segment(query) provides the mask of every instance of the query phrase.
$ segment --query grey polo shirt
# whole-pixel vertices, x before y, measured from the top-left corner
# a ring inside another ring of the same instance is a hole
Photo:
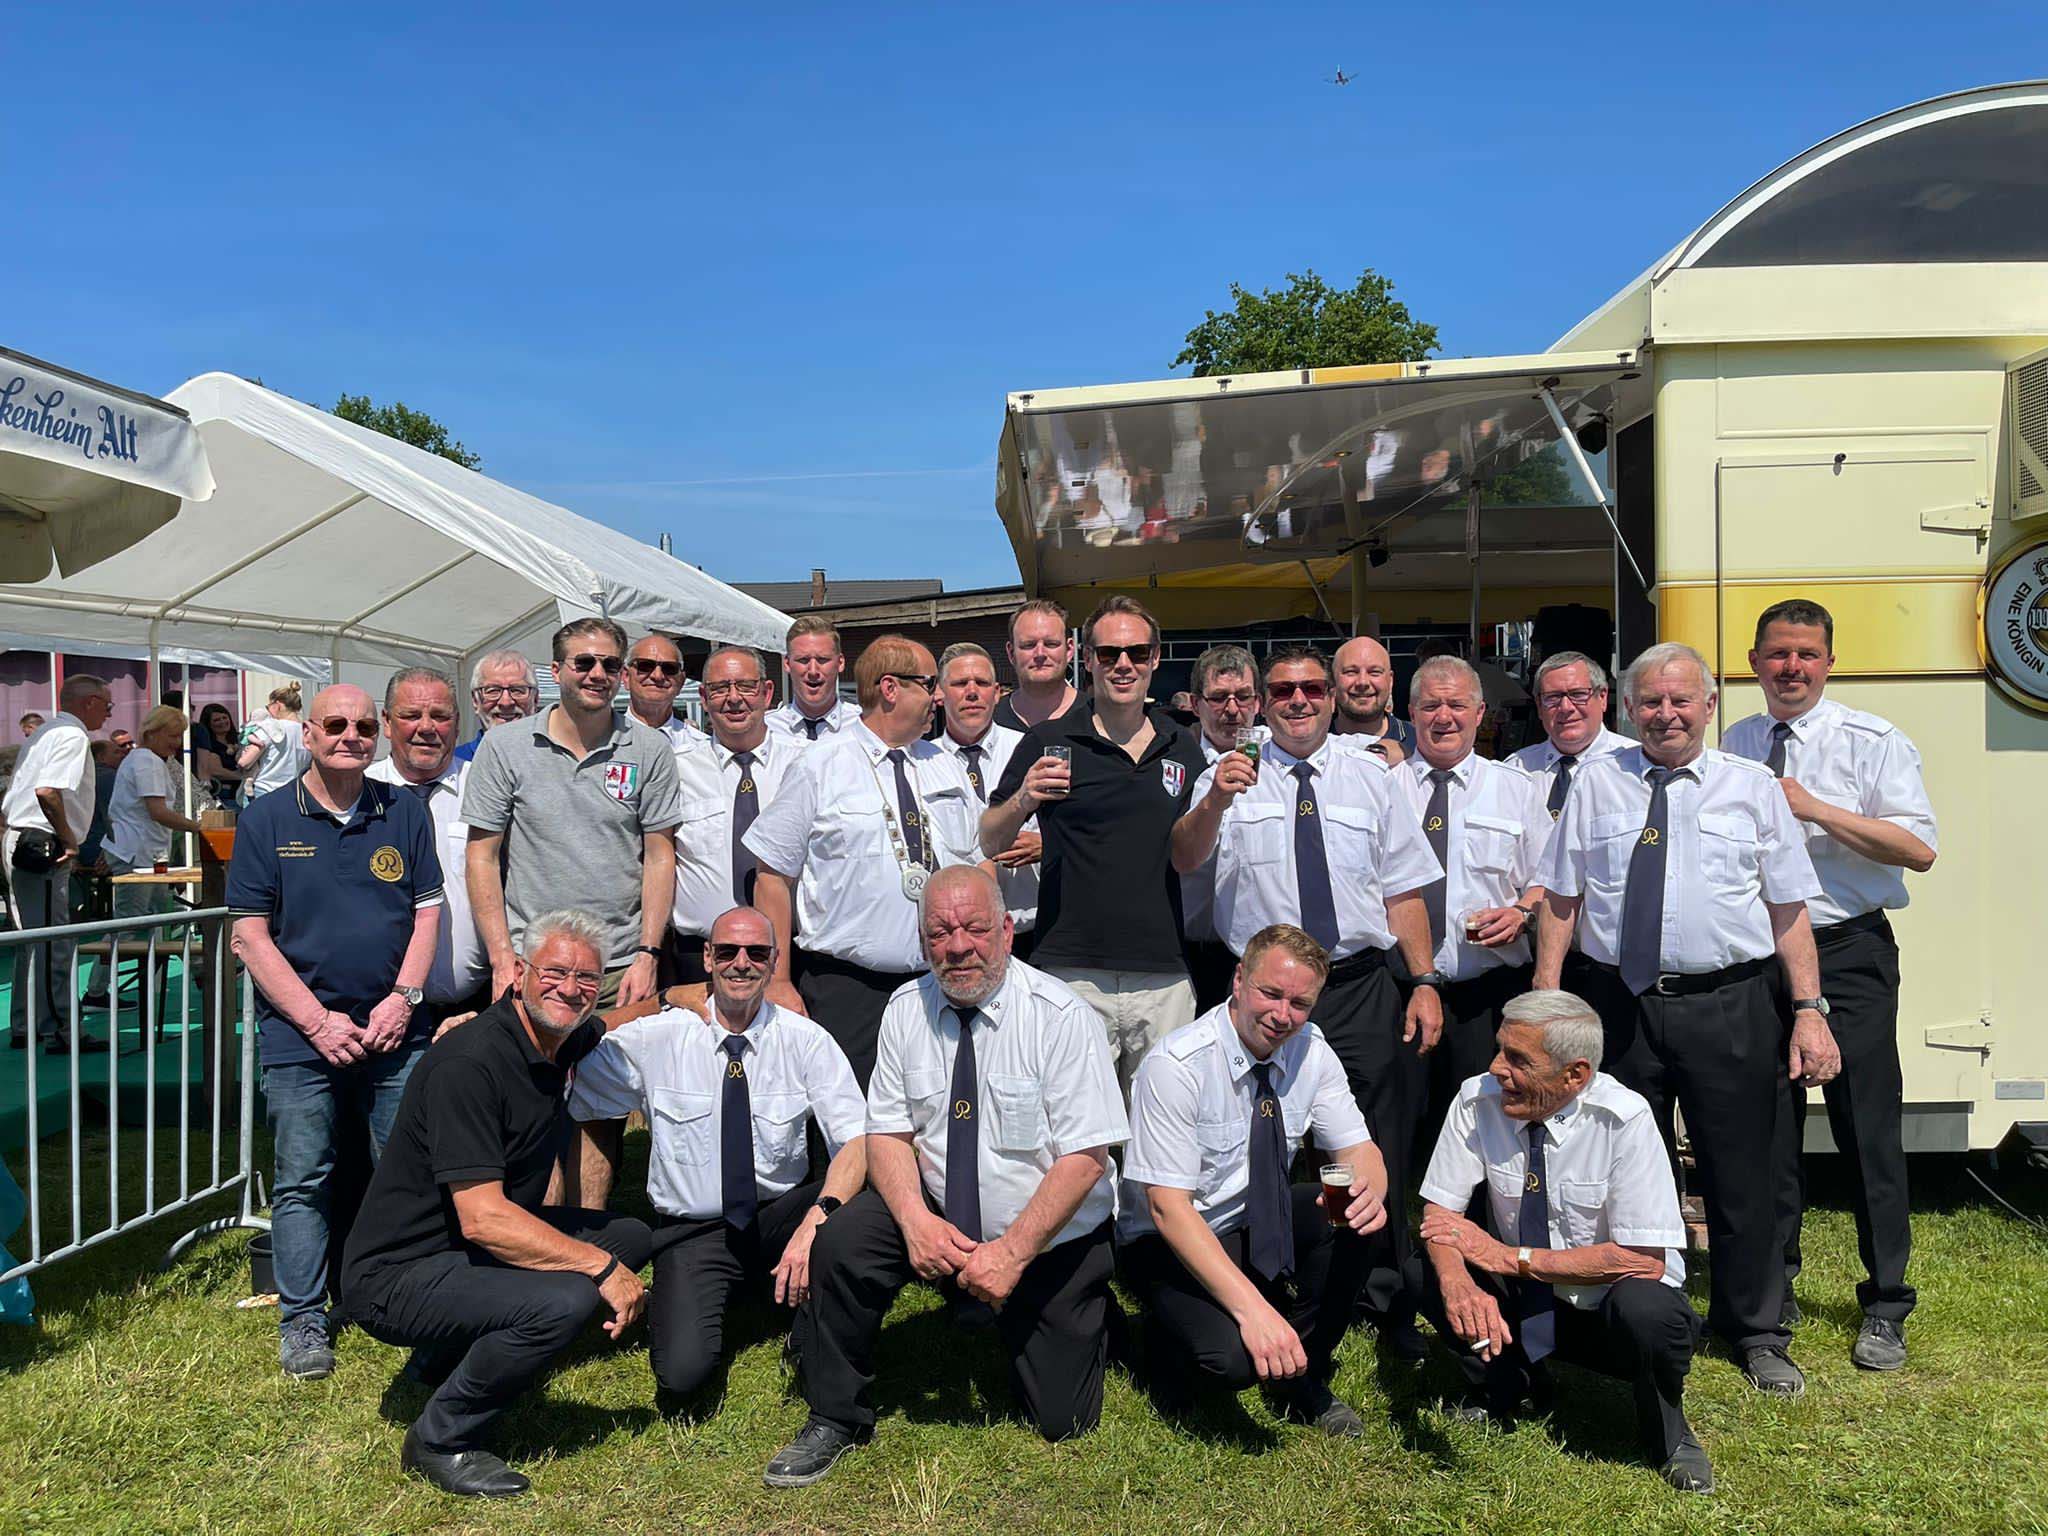
[[[607,967],[628,964],[639,942],[644,832],[673,830],[681,820],[680,784],[670,743],[662,733],[616,713],[611,738],[579,761],[548,735],[548,722],[556,705],[531,718],[494,727],[484,735],[463,782],[462,818],[474,833],[503,833],[504,902],[511,938],[517,946],[530,919],[557,908],[582,908],[600,919],[611,936]]]

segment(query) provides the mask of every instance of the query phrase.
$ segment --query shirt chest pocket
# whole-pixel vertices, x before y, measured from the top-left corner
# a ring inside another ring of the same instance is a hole
[[[1033,1078],[991,1075],[987,1080],[985,1095],[990,1116],[990,1145],[998,1151],[1025,1154],[1037,1152],[1045,1144],[1047,1133],[1041,1082]]]
[[[1561,1180],[1555,1186],[1556,1198],[1561,1210],[1552,1214],[1558,1217],[1569,1246],[1576,1248],[1591,1246],[1602,1240],[1600,1235],[1608,1196],[1607,1183],[1597,1180]]]
[[[1222,1186],[1243,1159],[1246,1145],[1245,1130],[1241,1121],[1232,1118],[1197,1121],[1195,1134],[1199,1157],[1198,1185],[1203,1195],[1212,1194]]]
[[[925,813],[929,820],[927,841],[935,863],[977,860],[978,812],[970,809],[965,794],[956,787],[947,787],[924,796]]]
[[[649,1092],[652,1136],[656,1157],[665,1159],[679,1168],[696,1168],[708,1164],[714,1156],[713,1115],[713,1095],[706,1093],[693,1093],[667,1089],[654,1089]]]
[[[1226,824],[1223,841],[1230,860],[1253,866],[1263,866],[1285,862],[1291,846],[1291,828],[1286,809],[1278,806],[1245,806],[1241,803]]]
[[[1714,814],[1701,814],[1698,820],[1701,866],[1708,879],[1715,883],[1754,883],[1759,859],[1759,847],[1756,828],[1743,818]]]
[[[1347,804],[1323,803],[1320,809],[1325,826],[1326,852],[1333,868],[1341,864],[1356,868],[1377,868],[1380,820],[1377,808],[1369,804]]]
[[[840,803],[821,809],[817,827],[818,846],[813,857],[828,860],[862,860],[889,854],[893,844],[884,809],[871,795],[852,795]]]
[[[776,1170],[797,1158],[804,1151],[808,1101],[802,1093],[755,1094],[750,1104],[758,1162],[765,1169]]]
[[[910,1118],[914,1126],[923,1128],[939,1118],[940,1100],[947,1087],[945,1076],[936,1069],[917,1070],[909,1069],[904,1074],[904,1092]]]
[[[1587,873],[1591,879],[1604,885],[1617,886],[1625,881],[1630,859],[1643,831],[1644,816],[1629,812],[1593,816],[1588,824],[1586,857]]]
[[[1483,874],[1507,876],[1514,872],[1515,858],[1521,834],[1521,827],[1504,819],[1469,814],[1464,821],[1465,832],[1464,847],[1468,868]]]

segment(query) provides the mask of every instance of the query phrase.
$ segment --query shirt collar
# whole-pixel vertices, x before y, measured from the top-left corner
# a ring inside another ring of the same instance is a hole
[[[1332,736],[1327,733],[1318,748],[1306,757],[1296,757],[1278,744],[1277,738],[1269,738],[1266,745],[1279,765],[1291,772],[1295,765],[1305,762],[1310,765],[1315,774],[1320,775],[1327,771],[1334,749]]]
[[[367,772],[357,800],[348,810],[348,820],[354,822],[359,813],[364,820],[381,818],[390,804],[391,787],[381,779],[372,779]],[[341,824],[337,813],[330,811],[311,797],[305,786],[305,776],[302,772],[293,782],[296,804],[300,815],[309,818],[317,817]]]
[[[1639,780],[1646,779],[1650,769],[1661,766],[1649,758],[1640,744],[1630,747],[1619,759],[1628,773]],[[1716,755],[1713,749],[1703,749],[1701,753],[1681,769],[1672,771],[1690,774],[1695,780],[1703,785],[1708,772],[1709,760]]]
[[[1832,700],[1824,696],[1821,700],[1800,715],[1793,717],[1787,722],[1792,728],[1792,734],[1803,741],[1807,741],[1817,732],[1829,724],[1841,707]]]
[[[958,1004],[946,996],[934,973],[928,971],[920,981],[920,985],[926,987],[930,1017],[936,1024],[947,1010],[969,1007],[983,1016],[993,1025],[998,1027],[1004,1022],[1017,989],[1021,984],[1017,970],[1019,964],[1014,955],[1010,959],[1003,980],[991,995],[977,1005]]]
[[[395,765],[394,760],[388,756],[367,769],[366,777],[396,787],[415,787],[415,782],[405,778]],[[452,754],[441,773],[431,780],[424,782],[453,789],[458,788],[461,774],[461,763]]]
[[[1462,788],[1469,787],[1478,770],[1475,766],[1477,755],[1475,749],[1447,770],[1453,781]],[[1427,783],[1434,768],[1418,750],[1398,767],[1403,771],[1408,771],[1418,783]]]
[[[629,739],[634,721],[629,708],[614,707],[611,716],[612,728],[606,742],[591,750],[600,750],[603,745],[617,746]],[[563,707],[557,702],[538,712],[529,719],[534,739],[562,749],[551,737],[549,721]]]
[[[759,1052],[774,1021],[776,1006],[763,996],[745,1030],[738,1031],[738,1037],[745,1041],[747,1049]],[[712,1036],[714,1049],[722,1051],[722,1041],[734,1033],[716,1018],[716,1000],[707,996],[706,1001],[707,1012],[700,1017]]]
[[[1215,1009],[1214,1027],[1232,1082],[1244,1082],[1250,1079],[1254,1068],[1261,1064],[1246,1047],[1238,1034],[1230,1012],[1230,1003],[1226,1001]],[[1274,1051],[1265,1064],[1272,1065],[1276,1090],[1289,1080],[1298,1068],[1306,1049],[1306,1026]]]
[[[712,748],[716,762],[722,768],[732,763],[736,754],[714,736],[706,737]],[[757,766],[766,762],[774,734],[772,730],[764,735],[763,740],[750,749]]]
[[[947,731],[942,731],[938,737],[933,739],[935,745],[952,754],[957,755],[970,747],[981,749],[985,753],[992,749],[992,742],[995,726],[992,718],[980,737],[971,742],[960,742]]]

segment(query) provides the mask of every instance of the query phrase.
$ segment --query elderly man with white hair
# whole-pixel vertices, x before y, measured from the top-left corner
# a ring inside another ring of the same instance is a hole
[[[483,655],[471,669],[470,699],[479,725],[476,736],[455,749],[455,762],[464,766],[473,759],[485,733],[493,726],[519,720],[538,712],[539,692],[535,669],[524,653],[516,649],[501,649]]]
[[[1793,1150],[1785,1082],[1825,1083],[1839,1071],[1840,1057],[1825,1016],[1807,901],[1822,891],[1797,823],[1768,768],[1704,746],[1717,695],[1705,660],[1689,646],[1668,643],[1650,647],[1631,666],[1623,692],[1640,744],[1583,767],[1557,824],[1538,882],[1546,889],[1534,974],[1537,987],[1556,988],[1575,931],[1588,961],[1583,984],[1606,1029],[1606,1059],[1616,1078],[1645,1096],[1669,1144],[1671,1103],[1683,1108],[1695,1153],[1714,1257],[1709,1323],[1732,1348],[1753,1386],[1788,1397],[1804,1391],[1804,1377],[1789,1356],[1774,1192]],[[1777,983],[1781,970],[1793,1017],[1787,1042]]]
[[[1444,1125],[1422,1185],[1424,1253],[1415,1281],[1440,1336],[1457,1339],[1457,1360],[1475,1393],[1474,1412],[1499,1421],[1511,1417],[1532,1390],[1548,1395],[1546,1360],[1553,1357],[1633,1382],[1642,1447],[1669,1483],[1683,1491],[1712,1492],[1711,1463],[1683,1417],[1682,1394],[1700,1325],[1682,1290],[1684,1230],[1674,1180],[1648,1102],[1601,1071],[1604,1028],[1591,1007],[1570,993],[1537,990],[1506,1005],[1492,1069],[1465,1082]],[[1485,1191],[1491,1232],[1466,1215],[1473,1197]]]

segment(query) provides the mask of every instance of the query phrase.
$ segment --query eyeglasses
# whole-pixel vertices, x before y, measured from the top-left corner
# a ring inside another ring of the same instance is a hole
[[[719,942],[710,945],[713,963],[721,965],[728,964],[744,955],[749,962],[759,965],[767,965],[772,961],[774,949],[772,944],[750,944]]]
[[[1248,707],[1256,703],[1258,696],[1256,692],[1248,690],[1231,692],[1206,692],[1202,695],[1203,701],[1216,708],[1222,708],[1231,704]]]
[[[635,675],[643,678],[654,677],[665,679],[679,677],[684,670],[681,662],[672,663],[648,658],[635,658],[629,664]]]
[[[928,693],[936,692],[938,679],[936,674],[918,674],[890,673],[885,675],[901,681],[914,684]]]
[[[473,696],[483,701],[494,702],[503,699],[518,699],[530,696],[536,693],[537,689],[531,685],[521,684],[517,685],[483,685],[472,689]]]
[[[318,723],[321,730],[330,737],[340,738],[353,726],[358,736],[366,740],[375,740],[379,734],[378,721],[373,717],[351,720],[346,717],[336,716],[322,719]]]
[[[558,967],[536,967],[536,975],[545,987],[557,989],[572,985],[578,992],[595,992],[601,987],[603,979],[601,972],[574,970]]]
[[[1096,644],[1091,647],[1096,665],[1106,668],[1116,665],[1122,658],[1128,657],[1132,665],[1141,667],[1153,661],[1154,647],[1150,642],[1131,645],[1118,645]]]
[[[1556,709],[1568,700],[1577,707],[1584,708],[1599,690],[1588,688],[1575,689],[1540,693],[1537,697],[1540,706],[1547,709]]]
[[[624,667],[623,658],[615,654],[580,653],[565,659],[567,664],[572,670],[582,673],[586,673],[599,668],[608,676],[618,676]]]
[[[763,680],[732,680],[701,685],[702,696],[708,701],[717,701],[729,697],[747,698],[757,693],[764,685]]]
[[[1322,681],[1283,680],[1268,682],[1267,687],[1268,697],[1277,702],[1285,701],[1298,694],[1309,702],[1320,702],[1329,695],[1329,683]]]

